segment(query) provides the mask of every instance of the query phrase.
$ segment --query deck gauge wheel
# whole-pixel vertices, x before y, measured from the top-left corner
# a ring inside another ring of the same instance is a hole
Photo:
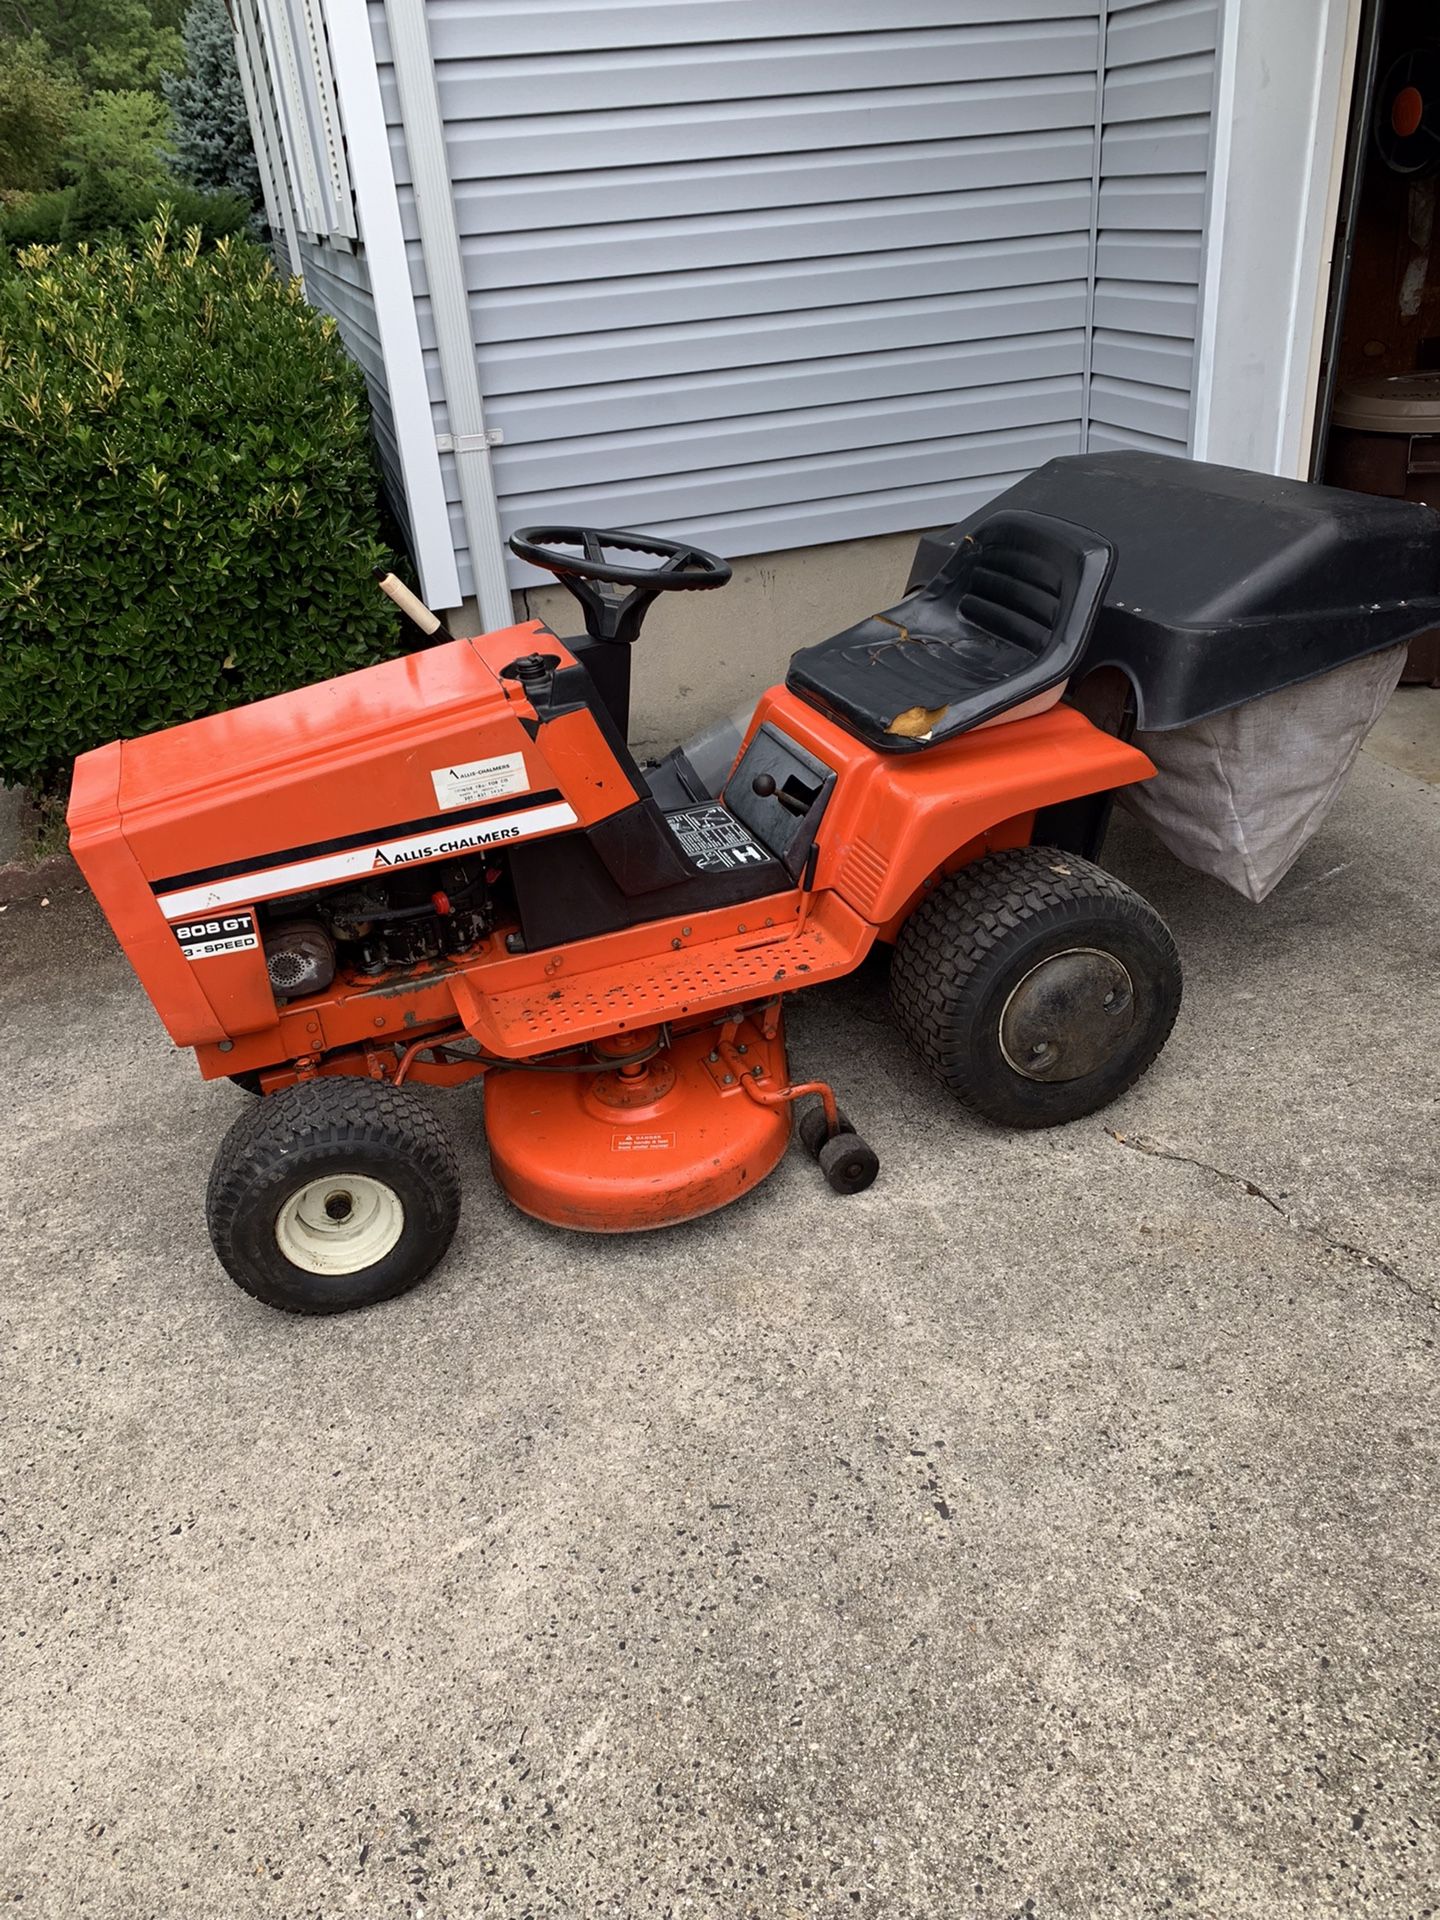
[[[873,1183],[879,1171],[878,1155],[857,1133],[843,1109],[837,1109],[838,1128],[833,1138],[829,1132],[823,1105],[818,1103],[805,1110],[800,1119],[798,1129],[802,1146],[816,1160],[829,1186],[837,1193],[848,1194],[863,1191]]]
[[[820,1147],[817,1158],[820,1169],[832,1191],[841,1194],[852,1194],[865,1190],[874,1182],[879,1170],[879,1159],[874,1150],[854,1132],[838,1132]]]
[[[804,1150],[813,1158],[818,1159],[821,1150],[830,1138],[823,1105],[818,1101],[806,1108],[800,1118],[798,1126],[799,1137]],[[843,1109],[837,1109],[838,1126],[836,1135],[853,1134],[855,1129]]]

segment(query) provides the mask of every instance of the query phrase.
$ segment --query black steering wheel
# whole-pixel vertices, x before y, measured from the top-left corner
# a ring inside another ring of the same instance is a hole
[[[686,544],[648,533],[560,526],[538,526],[519,530],[510,537],[509,547],[518,556],[564,580],[569,576],[609,583],[643,587],[656,591],[709,589],[724,586],[731,579],[731,566],[718,556]],[[653,556],[669,564],[649,567],[613,562],[606,557],[605,549]],[[582,553],[556,552],[556,547],[583,549]]]
[[[517,557],[554,574],[581,604],[587,632],[597,640],[634,643],[649,605],[660,592],[708,590],[724,586],[733,576],[728,562],[704,550],[656,535],[628,531],[545,525],[525,528],[511,535],[508,544]],[[606,550],[652,557],[660,564],[645,566],[610,560]],[[621,598],[597,590],[606,583],[632,589]]]

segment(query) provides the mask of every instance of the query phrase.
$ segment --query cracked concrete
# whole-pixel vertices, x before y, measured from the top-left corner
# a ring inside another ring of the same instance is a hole
[[[368,1315],[316,1324],[267,1313],[224,1280],[206,1246],[200,1202],[212,1148],[244,1096],[204,1085],[165,1039],[84,896],[0,913],[8,1091],[0,1179],[0,1899],[35,1920],[475,1920],[482,1915],[758,1920],[1082,1920],[1417,1920],[1436,1911],[1436,1349],[1435,1286],[1439,791],[1366,755],[1333,821],[1269,902],[1252,908],[1122,829],[1108,860],[1170,919],[1187,966],[1186,1006],[1158,1067],[1107,1114],[1050,1135],[997,1134],[960,1114],[903,1051],[886,1018],[878,970],[800,998],[791,1033],[796,1067],[830,1074],[884,1166],[868,1194],[834,1202],[798,1154],[732,1210],[671,1233],[601,1242],[552,1233],[509,1211],[489,1190],[474,1094],[443,1100],[463,1143],[467,1212],[449,1260],[421,1291]]]
[[[1238,1187],[1250,1197],[1259,1199],[1296,1231],[1311,1235],[1329,1250],[1353,1257],[1361,1266],[1377,1269],[1395,1281],[1432,1310],[1440,1310],[1440,1300],[1416,1285],[1387,1261],[1329,1233],[1323,1226],[1304,1221],[1249,1177],[1214,1165],[1206,1160],[1182,1153],[1141,1137],[1131,1137],[1107,1127],[1110,1137],[1123,1147],[1205,1172],[1224,1182]]]

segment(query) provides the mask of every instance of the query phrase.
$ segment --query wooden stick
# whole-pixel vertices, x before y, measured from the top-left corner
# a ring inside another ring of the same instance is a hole
[[[376,581],[381,591],[428,637],[441,629],[441,621],[407,586],[391,572],[376,573]]]

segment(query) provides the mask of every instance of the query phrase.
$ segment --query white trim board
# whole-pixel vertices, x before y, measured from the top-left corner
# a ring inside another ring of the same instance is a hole
[[[1319,350],[1361,0],[1224,0],[1208,239],[1201,292],[1193,450],[1198,459],[1301,478],[1307,471]]]
[[[447,425],[456,447],[448,457],[454,463],[471,572],[483,619],[488,628],[504,626],[512,616],[505,544],[500,531],[498,506],[475,349],[475,337],[456,218],[451,173],[424,0],[385,0],[385,13],[403,134],[411,173],[422,264],[434,330]]]

